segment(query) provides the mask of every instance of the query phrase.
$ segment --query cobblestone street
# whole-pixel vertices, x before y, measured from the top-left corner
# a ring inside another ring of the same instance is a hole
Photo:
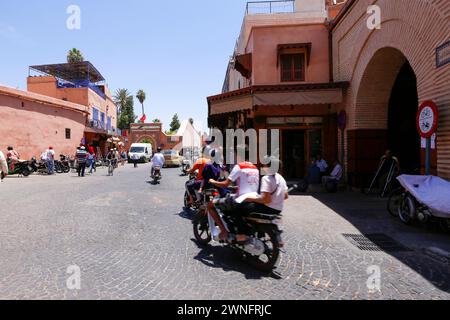
[[[94,175],[79,179],[73,173],[51,177],[9,178],[0,184],[0,198],[2,205],[0,216],[0,299],[343,299],[450,299],[450,264],[426,253],[427,248],[436,247],[448,250],[450,246],[450,236],[434,230],[404,226],[386,212],[384,200],[355,193],[331,195],[326,194],[298,196],[291,196],[284,215],[286,252],[282,254],[279,267],[273,276],[259,273],[240,261],[230,249],[219,246],[211,246],[201,250],[193,240],[192,223],[182,209],[185,177],[179,177],[180,169],[164,169],[162,185],[155,186],[148,183],[149,166],[140,166],[137,170],[128,165],[117,170],[115,177],[107,177],[103,168]],[[396,252],[362,251],[347,240],[342,234],[365,235],[383,233],[394,239],[409,250]],[[67,268],[73,265],[81,267],[81,290],[69,290],[66,283],[69,276]],[[368,270],[371,266],[378,267],[381,273],[381,291],[370,292],[367,285],[369,277]]]

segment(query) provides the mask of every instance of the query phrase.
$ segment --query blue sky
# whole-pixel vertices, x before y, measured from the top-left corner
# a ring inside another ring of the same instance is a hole
[[[220,93],[228,61],[239,33],[245,9],[246,0],[176,0],[164,1],[142,0],[71,0],[43,0],[39,1],[0,1],[0,40],[2,44],[0,52],[0,84],[25,89],[29,65],[65,62],[67,51],[73,47],[80,49],[87,60],[91,61],[105,77],[111,90],[126,88],[135,93],[139,88],[147,92],[146,112],[149,119],[160,118],[167,127],[174,113],[178,113],[181,119],[192,117],[200,124],[206,126],[207,109],[206,96]],[[78,5],[81,9],[81,30],[68,30],[66,26],[68,5]],[[140,115],[140,106],[137,102],[134,109]]]

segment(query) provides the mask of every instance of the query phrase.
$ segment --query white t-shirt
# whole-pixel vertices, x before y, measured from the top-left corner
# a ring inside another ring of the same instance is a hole
[[[267,206],[275,210],[283,211],[284,207],[285,196],[288,191],[287,183],[281,175],[277,174],[276,175],[264,176],[261,183],[261,193],[271,193],[271,203]]]
[[[342,179],[343,173],[343,169],[341,165],[339,164],[337,164],[333,170],[331,174],[332,177],[339,181],[340,180]]]
[[[326,161],[323,158],[322,160],[318,160],[316,163],[317,167],[319,168],[322,173],[326,172],[327,168],[328,170],[328,165]]]
[[[0,172],[2,172],[4,171],[6,174],[8,169],[7,167],[7,164],[6,159],[2,151],[0,151]]]
[[[241,198],[242,196],[254,194],[258,192],[259,186],[259,171],[254,164],[248,162],[244,162],[235,166],[229,176],[228,179],[233,182],[236,183],[239,188],[238,193],[236,196],[237,198]]]
[[[55,151],[53,150],[49,150],[51,149],[47,150],[47,160],[53,160],[55,156]]]
[[[152,161],[152,165],[155,167],[162,167],[164,165],[165,161],[165,160],[164,156],[160,153],[157,153],[153,156]]]

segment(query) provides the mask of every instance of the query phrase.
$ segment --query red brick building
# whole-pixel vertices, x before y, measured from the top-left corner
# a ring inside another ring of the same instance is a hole
[[[416,167],[424,167],[424,154],[416,128],[416,116],[419,104],[426,100],[432,100],[438,105],[440,117],[435,149],[432,156],[433,173],[450,180],[450,0],[349,0],[345,1],[313,0],[284,1],[289,9],[282,12],[272,10],[281,2],[267,2],[267,12],[254,14],[248,9],[233,56],[228,66],[222,93],[208,98],[209,125],[220,129],[229,128],[280,129],[280,154],[288,168],[288,178],[303,178],[309,158],[321,151],[328,160],[340,159],[346,166],[349,183],[355,186],[364,186],[376,170],[380,158],[388,147],[400,160],[402,168],[408,173]],[[380,13],[380,28],[370,28],[367,21],[372,18],[374,4]],[[338,130],[338,115],[346,113],[346,126],[344,131]]]
[[[133,143],[151,143],[155,151],[156,147],[161,147],[164,149],[172,149],[176,147],[182,141],[181,137],[175,136],[169,136],[164,133],[162,129],[162,123],[146,123],[144,124],[131,124],[130,131],[127,138],[128,140],[126,146],[128,150]]]

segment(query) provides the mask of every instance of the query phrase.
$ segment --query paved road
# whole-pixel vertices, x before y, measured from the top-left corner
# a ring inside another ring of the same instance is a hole
[[[107,177],[103,169],[92,177],[78,178],[72,174],[52,177],[33,176],[27,179],[11,178],[0,184],[0,299],[450,299],[450,266],[422,254],[420,244],[449,243],[450,237],[433,232],[427,232],[414,228],[407,230],[384,214],[372,214],[365,208],[381,206],[379,200],[371,198],[365,203],[358,203],[354,195],[339,198],[333,195],[290,197],[285,217],[287,248],[281,259],[277,274],[268,277],[239,262],[229,249],[217,246],[201,249],[193,242],[191,222],[182,211],[183,186],[186,178],[178,177],[179,169],[164,170],[164,179],[160,187],[147,183],[148,166],[142,166],[137,169],[128,166],[119,170],[114,177]],[[373,233],[386,232],[394,236],[413,250],[406,252],[393,253],[361,251],[344,239],[342,233]],[[78,266],[81,270],[81,290],[68,290],[67,283],[69,266]],[[367,282],[369,277],[367,270],[371,265],[380,270],[380,291],[368,291]]]

